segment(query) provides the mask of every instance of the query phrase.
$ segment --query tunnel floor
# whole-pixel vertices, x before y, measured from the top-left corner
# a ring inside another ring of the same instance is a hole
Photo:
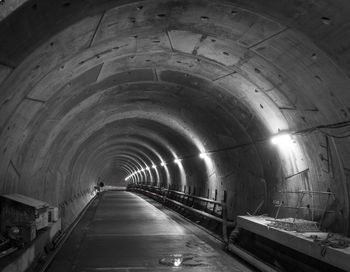
[[[64,271],[199,271],[254,271],[223,251],[218,243],[204,231],[193,225],[175,213],[166,209],[159,209],[144,198],[132,193],[124,191],[109,191],[102,195],[92,203],[54,259],[47,271],[53,272]],[[182,256],[183,263],[178,267],[170,266],[174,253],[178,257]]]

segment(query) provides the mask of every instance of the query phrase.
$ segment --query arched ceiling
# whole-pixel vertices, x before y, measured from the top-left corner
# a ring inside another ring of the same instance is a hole
[[[346,1],[282,1],[278,0],[260,1],[176,1],[172,0],[160,1],[61,1],[7,1],[1,6],[0,41],[0,120],[2,151],[0,174],[7,181],[9,161],[21,178],[33,182],[50,171],[54,177],[55,182],[75,189],[96,183],[96,178],[113,169],[120,169],[124,178],[137,169],[164,161],[170,163],[176,158],[193,158],[201,152],[210,152],[245,145],[254,146],[253,150],[246,153],[245,161],[252,161],[253,175],[267,177],[274,176],[275,167],[270,166],[270,148],[262,146],[272,134],[285,130],[297,131],[320,125],[347,121],[350,112],[349,73],[349,53],[344,49],[350,36],[347,22],[350,6]],[[222,157],[205,165],[209,180],[229,176],[228,163]],[[201,163],[184,161],[184,169],[168,169],[184,184],[187,171],[193,171]],[[308,155],[290,161],[292,171],[300,171],[312,155],[301,142],[301,149]],[[4,182],[3,191],[10,191]]]

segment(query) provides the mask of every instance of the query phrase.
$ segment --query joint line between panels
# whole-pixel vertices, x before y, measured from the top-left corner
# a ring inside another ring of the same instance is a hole
[[[15,66],[8,63],[3,62],[5,61],[0,61],[0,65],[4,66],[13,70],[16,68]]]
[[[294,107],[277,107],[281,110],[295,111],[310,112],[319,112],[319,109],[315,107],[315,108],[306,109],[302,109],[298,108],[296,106]]]
[[[20,173],[14,164],[12,160],[10,160],[9,165],[11,165],[11,167],[12,167],[19,178],[21,177],[21,174]]]
[[[211,80],[214,82],[221,79],[226,77],[237,73],[238,72],[234,71],[232,72],[231,72],[227,74],[223,75],[213,79]]]
[[[23,98],[23,100],[27,100],[36,102],[41,103],[46,103],[46,101],[44,100],[37,99],[26,96],[26,97]]]
[[[168,29],[165,31],[168,38],[171,49],[173,52],[175,51],[173,45],[170,35]]]
[[[285,180],[290,179],[298,175],[309,171],[309,168],[307,168],[303,170],[298,172],[285,177],[284,178]]]
[[[91,47],[96,35],[98,30],[105,15],[105,11],[104,11],[101,16],[99,20],[92,36],[90,41],[89,42],[88,48],[90,48]]]
[[[277,36],[289,29],[288,25],[287,27],[286,27],[281,30],[258,42],[248,47],[248,49],[252,49],[252,48],[257,46]]]
[[[154,73],[155,79],[157,81],[159,81],[159,78],[158,73],[156,68],[153,69]]]

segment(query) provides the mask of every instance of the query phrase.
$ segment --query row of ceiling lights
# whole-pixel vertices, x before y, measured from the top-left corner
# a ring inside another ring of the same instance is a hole
[[[134,172],[125,178],[125,181],[127,181],[133,176],[142,172],[147,171],[145,170],[150,171],[151,168],[148,166],[145,167],[147,168],[141,168],[141,169]],[[208,154],[204,152],[203,152],[199,154],[199,157],[202,159],[204,159],[208,157]],[[181,163],[181,159],[179,158],[175,158],[173,162],[177,164],[179,164]],[[169,163],[162,161],[160,165],[160,166],[164,167]],[[154,169],[158,168],[157,167],[157,166],[153,164],[152,167]]]
[[[325,135],[329,137],[336,138],[349,138],[350,136],[349,130],[347,130],[341,134],[331,134],[326,130],[333,130],[342,129],[350,127],[350,121],[344,121],[344,122],[322,125],[317,126],[297,131],[292,132],[286,131],[281,131],[272,137],[270,140],[272,144],[276,145],[282,149],[288,149],[292,148],[295,143],[294,139],[293,139],[292,135],[306,135],[315,131],[319,131]],[[213,153],[235,149],[238,147],[246,146],[254,143],[248,143],[238,146],[236,146],[210,151],[200,153],[199,156],[201,159],[205,159],[209,153]],[[144,169],[142,169],[132,173],[132,174],[125,178],[126,181],[136,174],[146,170],[151,170],[148,166]],[[180,164],[182,159],[176,157],[174,160],[175,163]],[[161,166],[165,167],[166,163],[161,161]],[[152,164],[152,168],[156,169],[158,167]],[[264,142],[268,139],[263,139],[258,142]],[[185,158],[191,158],[195,156],[189,156]]]
[[[285,147],[290,144],[294,143],[294,141],[290,133],[280,133],[271,138],[271,143],[272,143],[279,146]],[[145,171],[150,171],[151,168],[147,165],[146,168],[142,168],[132,173],[124,179],[127,181],[135,175]],[[208,152],[203,152],[198,155],[202,159],[208,158],[208,153],[213,153],[216,151],[212,151]],[[182,163],[180,158],[175,158],[173,162],[177,164],[178,164]],[[163,161],[162,161],[160,165],[160,166],[165,167],[167,163]],[[152,166],[153,170],[157,168],[157,166],[153,164]]]

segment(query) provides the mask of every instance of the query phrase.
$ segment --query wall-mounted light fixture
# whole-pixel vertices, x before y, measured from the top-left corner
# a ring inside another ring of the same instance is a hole
[[[177,164],[180,164],[181,162],[182,161],[178,158],[175,158],[174,162]]]
[[[205,159],[208,158],[208,154],[204,152],[203,152],[199,154],[199,156],[201,159]]]
[[[280,147],[290,147],[294,142],[294,141],[290,133],[284,132],[282,132],[275,135],[271,138],[271,143],[276,145]]]

